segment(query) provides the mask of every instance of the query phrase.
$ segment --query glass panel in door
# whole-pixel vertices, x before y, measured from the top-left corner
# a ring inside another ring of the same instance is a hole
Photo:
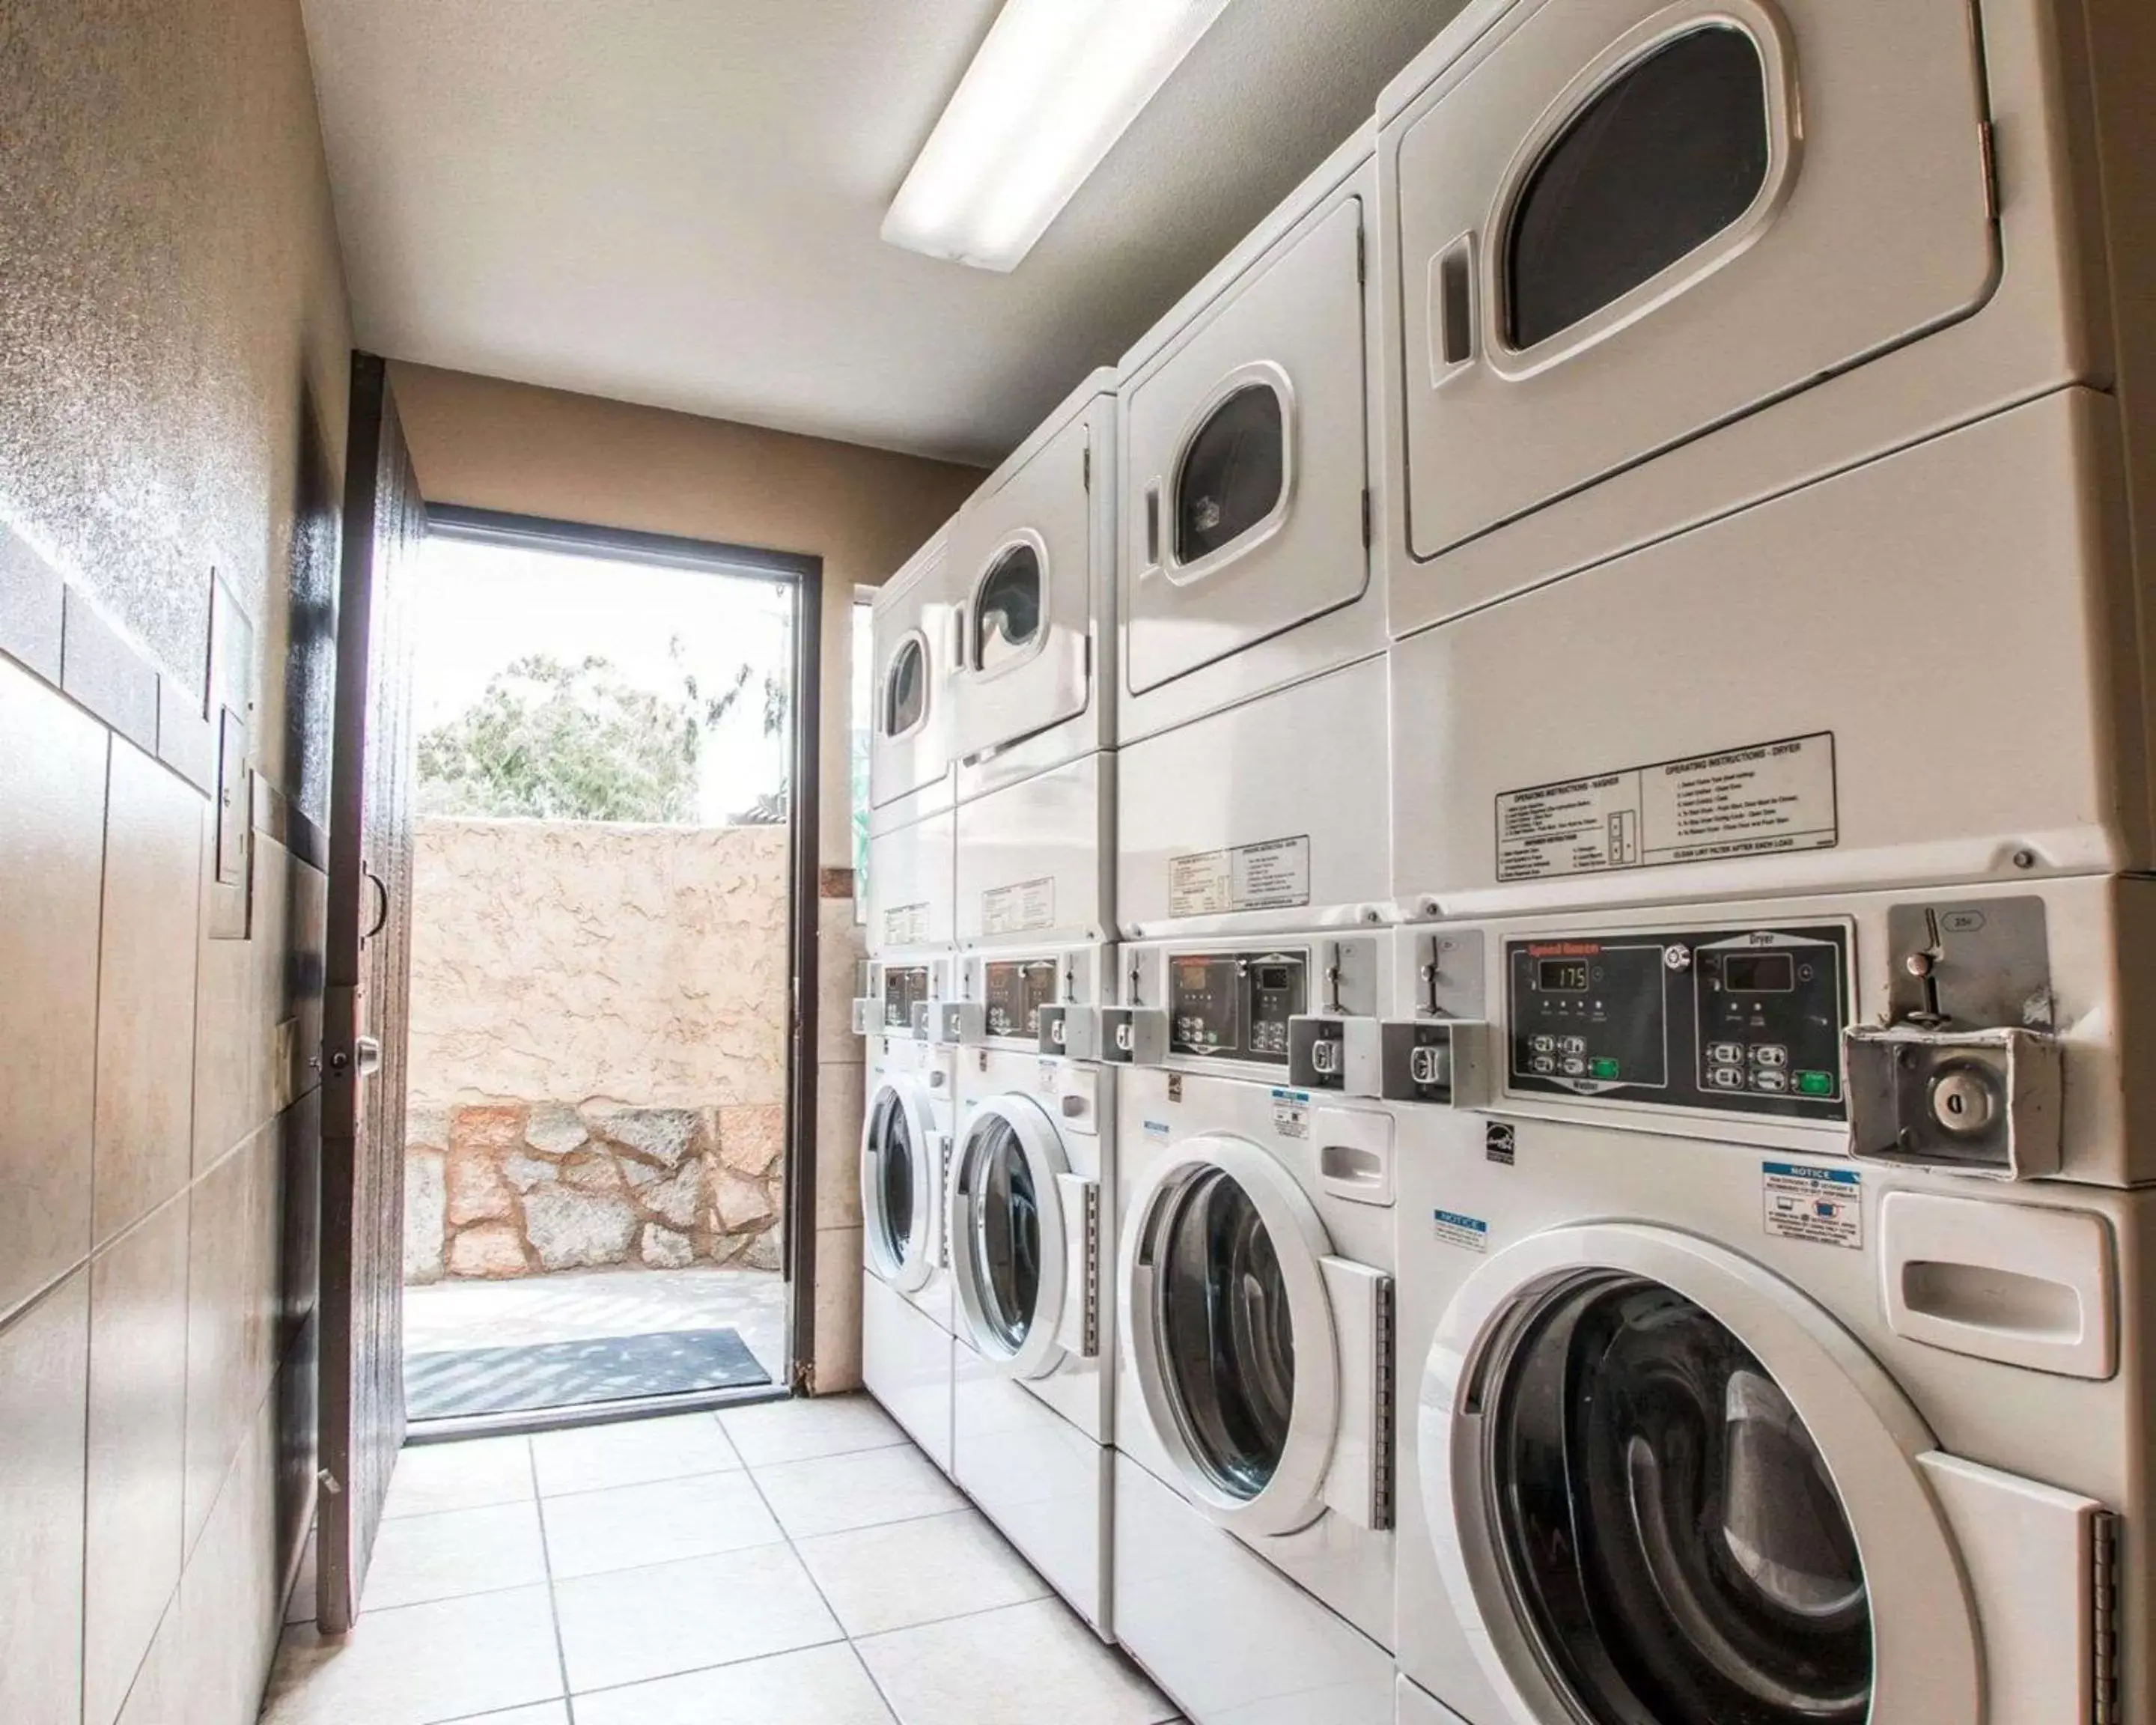
[[[916,1201],[914,1147],[903,1106],[896,1095],[887,1091],[879,1100],[870,1139],[877,1162],[874,1185],[876,1214],[870,1220],[893,1264],[902,1266],[909,1256]]]
[[[1178,562],[1190,565],[1228,547],[1260,527],[1276,509],[1284,492],[1287,457],[1286,413],[1279,389],[1267,382],[1239,387],[1210,413],[1192,439],[1178,469],[1174,497],[1175,549]]]
[[[976,1181],[973,1237],[964,1247],[973,1256],[973,1278],[978,1291],[983,1319],[991,1332],[989,1338],[1009,1353],[1018,1352],[1029,1335],[1039,1306],[1041,1279],[1041,1199],[1022,1143],[1008,1121],[989,1116],[976,1129],[968,1151]]]

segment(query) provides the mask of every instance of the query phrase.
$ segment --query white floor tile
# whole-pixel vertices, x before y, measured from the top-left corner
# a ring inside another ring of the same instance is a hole
[[[547,1571],[536,1503],[521,1502],[406,1517],[384,1522],[375,1546],[365,1584],[363,1610],[375,1610],[547,1583]]]
[[[789,1537],[796,1538],[942,1513],[961,1507],[964,1500],[938,1469],[910,1445],[757,1469],[756,1480]]]
[[[1175,1718],[1175,1709],[1118,1653],[1101,1643],[1060,1600],[1050,1599],[871,1636],[855,1644],[860,1656],[904,1725],[1034,1725],[1049,1719],[1059,1725],[1154,1725]]]
[[[969,1508],[946,1515],[870,1527],[803,1540],[798,1548],[803,1561],[849,1635],[860,1636],[1047,1597],[1050,1588],[981,1515]]]
[[[561,1696],[562,1681],[546,1587],[538,1587],[366,1613],[342,1645],[325,1644],[311,1627],[290,1628],[280,1649],[261,1725],[425,1725],[531,1705]]]
[[[846,1645],[831,1645],[578,1697],[578,1725],[892,1725],[893,1717],[856,1656]]]
[[[543,1505],[548,1555],[556,1579],[602,1574],[783,1542],[783,1535],[747,1473],[737,1471],[551,1497]]]
[[[744,1461],[752,1468],[906,1443],[906,1435],[870,1397],[858,1394],[818,1399],[802,1398],[720,1411],[718,1420]]]
[[[518,1436],[406,1447],[399,1455],[384,1510],[385,1517],[397,1517],[526,1501],[535,1496],[527,1439]]]
[[[470,1717],[467,1720],[449,1722],[449,1725],[570,1725],[567,1702],[557,1701],[537,1706]]]
[[[531,1440],[542,1495],[550,1496],[681,1478],[738,1469],[742,1463],[713,1416],[707,1412],[540,1434]]]
[[[718,1556],[557,1582],[555,1589],[557,1619],[572,1692],[618,1686],[839,1640],[840,1630],[798,1559],[786,1546],[766,1546]]]

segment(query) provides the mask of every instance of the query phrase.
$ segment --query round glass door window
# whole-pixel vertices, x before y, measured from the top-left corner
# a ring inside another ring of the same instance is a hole
[[[902,736],[919,725],[925,715],[927,701],[927,661],[925,650],[917,639],[908,639],[901,644],[887,677],[884,718],[885,735],[893,737]]]
[[[904,1108],[897,1095],[887,1090],[879,1099],[872,1123],[870,1141],[877,1163],[873,1186],[877,1214],[871,1220],[893,1264],[903,1266],[909,1255],[916,1204],[914,1147]]]
[[[1179,563],[1191,564],[1224,547],[1264,523],[1278,506],[1285,487],[1286,457],[1285,413],[1280,393],[1269,384],[1254,383],[1235,390],[1215,408],[1192,438],[1179,467],[1175,488],[1175,555]]]
[[[1715,1317],[1676,1292],[1640,1277],[1614,1273],[1578,1279],[1546,1301],[1496,1362],[1487,1500],[1514,1596],[1548,1669],[1587,1720],[1614,1725],[1860,1725],[1871,1712],[1872,1637],[1866,1579],[1845,1510],[1808,1429],[1763,1365]]]
[[[1024,654],[1032,646],[1040,629],[1043,583],[1040,559],[1033,545],[1020,543],[1005,551],[991,567],[980,588],[973,634],[973,662],[975,669],[984,672]]]
[[[1296,1381],[1293,1325],[1286,1287],[1271,1236],[1247,1194],[1229,1173],[1214,1169],[1183,1188],[1164,1225],[1157,1269],[1161,1367],[1190,1453],[1219,1489],[1245,1502],[1257,1497],[1270,1481],[1288,1441]]]
[[[972,1257],[973,1278],[979,1294],[982,1317],[996,1343],[1014,1353],[1027,1341],[1039,1305],[1041,1279],[1041,1220],[1040,1197],[1023,1145],[1009,1122],[992,1116],[976,1127],[968,1153],[976,1183],[973,1237],[967,1248]]]

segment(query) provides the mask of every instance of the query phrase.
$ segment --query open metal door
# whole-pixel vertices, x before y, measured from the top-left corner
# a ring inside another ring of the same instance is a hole
[[[424,531],[425,516],[382,360],[354,354],[344,496],[332,765],[324,1046],[318,1622],[324,1634],[341,1635],[355,1621],[385,1495],[405,1430],[401,1336],[403,1183],[412,849],[413,737],[408,670],[410,641],[400,591]]]

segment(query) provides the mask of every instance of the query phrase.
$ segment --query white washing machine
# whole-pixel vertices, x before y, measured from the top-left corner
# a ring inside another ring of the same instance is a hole
[[[953,1127],[957,1050],[934,1039],[941,1006],[951,994],[951,959],[912,956],[875,959],[868,966],[870,994],[856,1006],[856,1020],[867,1032],[866,1105],[860,1164],[864,1241],[863,1380],[869,1390],[941,1467],[951,1468],[954,1306],[945,1235],[946,1174]]]
[[[2143,1098],[2122,1055],[2147,1034],[2151,992],[2127,954],[2147,950],[2150,884],[2087,878],[2026,891],[1986,886],[1403,929],[1398,999],[1423,1088],[1397,1060],[1400,1414],[1399,1719],[1422,1725],[1835,1721],[2061,1725],[2148,1713],[2155,1563],[2134,1530],[2146,1512],[2150,1332],[2140,1317],[2156,1218]]]
[[[1367,127],[1318,171],[1125,357],[1118,374],[1121,684],[1118,706],[1116,919],[1125,938],[1353,922],[1387,901],[1383,580],[1372,534],[1373,377],[1378,314],[1364,260],[1377,188]]]
[[[950,1168],[947,1229],[956,1311],[954,1479],[1050,1584],[1105,1639],[1113,1635],[1109,1590],[1113,1364],[1114,1072],[1097,1064],[1063,1057],[1066,1032],[1096,1012],[1093,984],[1108,973],[1108,953],[1100,949],[1039,949],[965,958],[968,1043],[958,1052],[957,1129]]]
[[[2147,9],[2128,0],[2061,8],[2044,0],[1893,0],[1856,9],[1820,0],[1477,0],[1379,99],[1386,473],[1389,599],[1400,635],[2068,384],[2112,388],[2146,336],[2112,320],[2111,300],[2142,275],[2155,191],[2145,177],[2147,105],[2120,99],[2148,62]],[[2121,404],[2145,429],[2148,408]]]

